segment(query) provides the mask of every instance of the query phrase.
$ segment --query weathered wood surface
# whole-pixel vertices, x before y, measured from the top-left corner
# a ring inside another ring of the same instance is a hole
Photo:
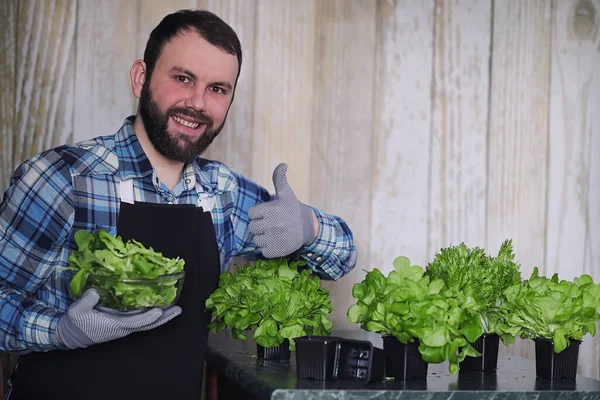
[[[226,127],[206,155],[227,164],[272,190],[271,172],[280,161],[289,163],[289,180],[301,200],[347,219],[354,231],[360,258],[355,270],[340,281],[323,283],[331,292],[335,309],[332,319],[339,325],[347,325],[346,310],[352,301],[351,288],[372,267],[388,272],[395,257],[404,254],[423,267],[442,246],[464,242],[496,252],[504,239],[511,238],[525,278],[536,265],[544,275],[556,272],[565,280],[587,272],[600,281],[600,0],[533,0],[529,1],[453,0],[308,0],[303,2],[268,0],[178,0],[174,1],[5,0],[0,3],[0,192],[6,191],[11,172],[22,160],[51,146],[112,133],[138,107],[129,82],[129,68],[142,54],[149,33],[166,13],[188,7],[205,7],[219,14],[238,31],[244,50],[244,64]],[[600,379],[600,338],[586,337],[581,351],[580,373]],[[506,350],[533,358],[531,342],[520,342]]]

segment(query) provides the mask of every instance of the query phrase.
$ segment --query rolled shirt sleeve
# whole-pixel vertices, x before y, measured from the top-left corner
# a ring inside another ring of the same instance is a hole
[[[314,207],[309,207],[314,211],[319,223],[319,231],[315,240],[312,244],[304,247],[300,250],[300,258],[306,261],[309,267],[323,279],[337,280],[353,269],[356,263],[356,249],[350,228],[342,218],[325,213]]]

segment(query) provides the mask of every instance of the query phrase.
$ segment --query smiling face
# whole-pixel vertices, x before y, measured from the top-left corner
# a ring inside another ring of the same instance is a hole
[[[222,129],[232,100],[238,71],[238,61],[236,56],[228,53],[212,45],[193,31],[186,31],[165,45],[150,77],[145,78],[145,67],[142,61],[137,61],[132,70],[132,78],[134,82],[134,94],[140,98],[139,113],[148,138],[157,151],[170,160],[188,163],[205,151]]]

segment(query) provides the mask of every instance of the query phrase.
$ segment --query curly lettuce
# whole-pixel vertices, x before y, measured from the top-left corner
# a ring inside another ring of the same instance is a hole
[[[503,317],[501,313],[502,293],[510,286],[521,282],[520,266],[516,263],[511,240],[506,240],[502,244],[496,257],[486,255],[483,249],[477,247],[470,249],[463,243],[457,246],[442,248],[431,263],[426,266],[426,274],[433,279],[441,279],[447,287],[462,292],[464,296],[477,304],[480,320],[484,333],[497,333],[505,340],[510,340],[503,332],[498,330],[498,323]]]

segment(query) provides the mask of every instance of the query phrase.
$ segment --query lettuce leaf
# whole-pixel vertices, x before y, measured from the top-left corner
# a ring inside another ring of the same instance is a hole
[[[116,237],[104,230],[92,232],[80,230],[75,233],[75,239],[78,249],[72,252],[68,258],[68,269],[76,271],[70,282],[69,287],[72,294],[77,297],[81,295],[85,288],[90,287],[96,288],[101,296],[101,301],[104,306],[119,310],[131,310],[168,305],[176,298],[176,280],[167,280],[150,284],[129,283],[120,281],[124,279],[154,279],[163,275],[177,273],[183,271],[184,265],[184,260],[179,258],[170,259],[134,240],[124,243],[120,236]]]
[[[485,333],[497,333],[506,339],[504,332],[499,332],[497,326],[502,317],[500,309],[503,291],[510,286],[521,282],[520,267],[514,260],[512,240],[506,240],[502,244],[496,257],[486,255],[484,250],[476,247],[471,249],[464,244],[442,248],[431,263],[426,266],[426,274],[433,279],[441,279],[447,287],[462,292],[465,297],[476,304],[479,311],[480,322]]]
[[[225,272],[220,276],[218,288],[210,295],[206,302],[206,309],[211,312],[213,318],[209,326],[210,330],[214,333],[224,330],[237,339],[247,339],[246,330],[253,330],[255,342],[265,347],[279,346],[285,339],[289,339],[291,352],[295,350],[294,338],[306,335],[328,336],[333,326],[327,315],[332,309],[328,291],[320,287],[320,278],[311,275],[311,270],[305,269],[299,271],[299,267],[305,265],[305,261],[296,261],[289,263],[285,257],[265,260],[258,260],[253,265],[235,266],[235,273]]]
[[[458,365],[467,355],[474,356],[482,355],[470,345],[484,333],[477,312],[477,304],[455,289],[447,289],[442,279],[433,279],[425,274],[420,266],[412,265],[407,257],[399,257],[394,260],[394,269],[386,277],[376,268],[366,273],[365,279],[353,286],[352,293],[357,302],[349,307],[346,315],[351,323],[358,323],[362,329],[379,333],[385,336],[393,336],[403,343],[412,342],[416,339],[420,341],[419,350],[425,362],[436,363],[449,361],[449,369],[452,374],[458,372]]]
[[[539,269],[535,267],[529,279],[520,284],[516,284],[509,287],[503,293],[504,300],[501,307],[501,312],[505,317],[501,323],[500,330],[513,337],[517,336],[526,339],[545,338],[553,340],[554,351],[559,354],[570,344],[570,340],[581,340],[584,335],[588,333],[595,335],[600,317],[600,283],[595,284],[590,275],[584,274],[572,281],[560,280],[557,273],[550,278],[539,276]]]

